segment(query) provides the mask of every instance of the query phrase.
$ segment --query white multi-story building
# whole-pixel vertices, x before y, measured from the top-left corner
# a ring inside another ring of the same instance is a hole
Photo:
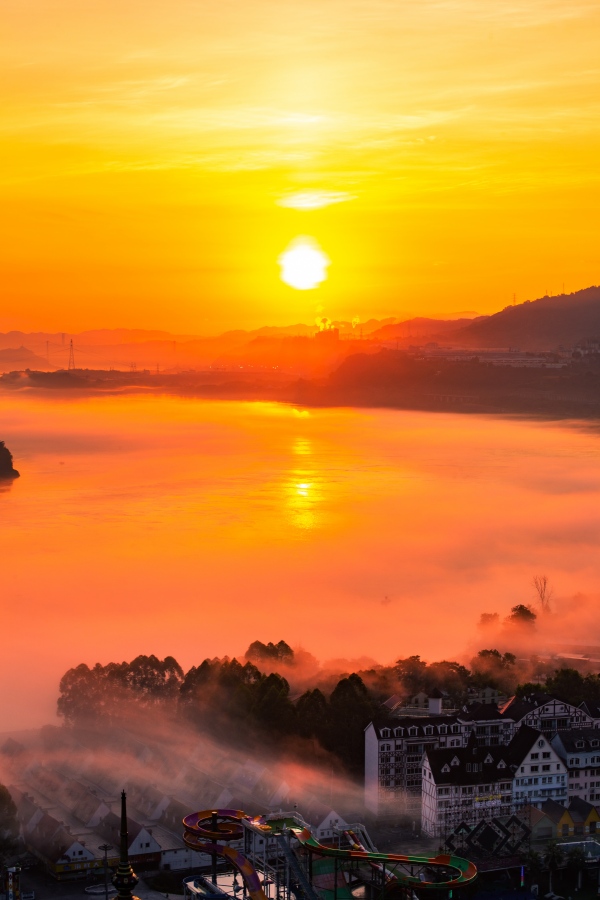
[[[512,807],[512,773],[509,766],[508,747],[482,747],[473,740],[468,747],[453,749],[434,749],[426,752],[423,763],[422,808],[421,826],[424,832],[431,836],[442,836],[450,834],[462,823],[472,827],[483,818],[510,814]]]
[[[441,748],[426,751],[423,763],[422,807],[422,830],[432,836],[443,836],[449,834],[462,824],[472,827],[483,820],[513,815],[525,805],[541,806],[548,797],[564,804],[566,797],[566,768],[543,734],[524,725],[507,746],[485,746],[478,744],[474,735],[467,746],[459,749]],[[541,775],[542,768],[549,770]]]
[[[430,716],[398,716],[397,712],[387,709],[365,729],[365,807],[376,816],[414,815],[420,808],[421,776],[421,760],[426,749],[465,747],[473,736],[479,745],[488,747],[508,745],[522,725],[542,731],[547,739],[557,732],[585,729],[600,729],[600,718],[595,718],[584,708],[579,708],[541,693],[535,693],[523,698],[511,698],[501,706],[494,704],[473,704],[463,708],[460,712],[444,715],[439,698],[430,698],[428,707]]]
[[[511,754],[511,761],[514,766],[513,797],[515,809],[527,806],[534,806],[539,809],[548,798],[564,805],[567,799],[567,768],[553,747],[548,736],[527,726],[522,726],[508,748]]]
[[[600,731],[593,729],[578,729],[556,734],[551,740],[552,746],[568,769],[568,799],[577,798],[593,804],[600,801]]]

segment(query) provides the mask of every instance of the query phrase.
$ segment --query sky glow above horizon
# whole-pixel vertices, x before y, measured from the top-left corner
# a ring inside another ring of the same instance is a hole
[[[229,328],[312,320],[316,309],[312,292],[298,292],[280,282],[277,259],[297,234],[311,234],[336,262],[318,296],[329,318],[446,314],[465,308],[490,313],[513,302],[599,283],[597,268],[600,134],[598,45],[600,10],[595,0],[490,0],[484,4],[470,0],[318,0],[226,0],[216,5],[183,0],[176,9],[166,2],[57,0],[50,8],[40,0],[4,4],[0,90],[2,143],[0,269],[5,299],[0,329],[77,331],[97,327],[151,327],[190,333],[212,333]]]

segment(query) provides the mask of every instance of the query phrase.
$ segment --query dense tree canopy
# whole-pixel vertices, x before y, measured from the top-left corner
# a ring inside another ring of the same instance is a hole
[[[600,674],[583,674],[572,668],[557,669],[545,682],[526,683],[517,688],[517,664],[516,655],[493,648],[481,650],[472,660],[470,670],[458,662],[446,660],[428,663],[416,655],[397,660],[395,665],[345,675],[341,678],[307,688],[299,697],[292,698],[288,679],[272,668],[277,658],[291,678],[294,671],[292,650],[282,641],[275,645],[254,641],[242,661],[226,658],[205,659],[185,673],[173,657],[139,656],[129,662],[77,666],[65,673],[59,685],[58,712],[68,725],[81,725],[129,716],[135,709],[144,713],[160,708],[173,718],[186,720],[193,727],[232,738],[251,737],[277,744],[292,738],[311,742],[336,755],[348,772],[359,774],[363,766],[364,728],[381,709],[381,701],[399,690],[406,701],[420,691],[443,690],[454,705],[462,705],[474,689],[490,686],[507,692],[515,690],[523,695],[541,690],[577,706],[584,701],[591,706],[600,706]],[[521,607],[514,607],[513,614],[522,616]],[[539,675],[533,660],[530,671]]]

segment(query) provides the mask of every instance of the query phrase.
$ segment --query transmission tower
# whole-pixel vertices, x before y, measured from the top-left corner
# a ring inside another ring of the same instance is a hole
[[[70,339],[69,350],[68,371],[75,370],[74,350],[73,343],[73,339]]]

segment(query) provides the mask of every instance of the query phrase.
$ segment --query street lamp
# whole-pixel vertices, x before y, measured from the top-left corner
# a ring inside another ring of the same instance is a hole
[[[112,845],[104,844],[99,846],[99,849],[104,852],[104,867],[105,889],[105,900],[108,900],[108,850],[112,849]]]

